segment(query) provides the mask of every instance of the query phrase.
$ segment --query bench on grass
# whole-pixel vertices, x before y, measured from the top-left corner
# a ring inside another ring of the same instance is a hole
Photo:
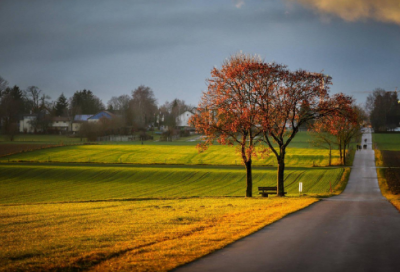
[[[277,194],[277,188],[276,186],[274,187],[258,187],[259,193],[260,195],[261,193],[262,197],[268,197],[269,194]],[[284,192],[284,194],[287,194],[287,192]]]

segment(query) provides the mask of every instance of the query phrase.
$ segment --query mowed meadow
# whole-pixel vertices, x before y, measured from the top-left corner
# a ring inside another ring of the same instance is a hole
[[[285,176],[285,190],[289,195],[284,198],[271,197],[263,198],[258,196],[257,186],[276,186],[276,168],[273,156],[255,159],[253,173],[253,198],[245,198],[245,170],[234,147],[216,145],[200,154],[194,146],[197,142],[176,142],[168,143],[146,142],[143,146],[139,142],[111,144],[65,146],[36,150],[0,157],[0,271],[166,271],[205,255],[255,231],[291,213],[308,206],[317,201],[319,196],[329,196],[331,186],[334,194],[341,193],[351,169],[339,167],[312,167],[327,165],[328,151],[314,148],[309,144],[310,137],[302,132],[288,152]],[[299,198],[298,182],[303,182],[304,194]],[[338,156],[334,152],[334,161]]]
[[[22,203],[79,201],[117,199],[190,197],[199,196],[203,197],[212,196],[243,196],[246,182],[245,171],[238,167],[227,167],[223,168],[207,167],[186,168],[182,167],[142,167],[98,166],[81,165],[77,166],[59,165],[12,165],[0,165],[1,176],[0,189],[0,203]],[[327,194],[329,190],[329,185],[336,186],[343,175],[343,168],[290,168],[286,170],[285,189],[289,195],[298,195],[298,183],[303,181],[304,191],[307,195]],[[253,172],[253,195],[258,196],[257,186],[276,186],[276,170],[256,168]]]
[[[65,162],[88,163],[115,163],[138,164],[156,164],[197,165],[201,164],[210,165],[241,165],[241,160],[236,150],[236,147],[223,146],[219,145],[211,146],[206,152],[200,152],[193,146],[179,145],[181,146],[167,145],[81,145],[77,146],[66,146],[55,148],[48,150],[43,149],[30,152],[22,153],[0,158],[0,162]],[[324,166],[328,165],[328,151],[324,149],[298,148],[289,148],[286,157],[286,166],[302,166],[307,167],[315,165],[320,166]],[[273,154],[263,157],[258,156],[253,159],[253,165],[272,166],[276,166],[276,159]],[[337,164],[339,155],[338,151],[332,151],[332,163]]]

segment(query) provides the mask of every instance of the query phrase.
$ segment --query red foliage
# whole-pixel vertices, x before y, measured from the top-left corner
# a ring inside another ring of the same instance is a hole
[[[238,54],[224,62],[221,69],[214,68],[211,72],[211,77],[208,81],[208,91],[204,93],[199,106],[199,112],[192,117],[191,122],[199,132],[203,133],[207,136],[207,140],[198,146],[200,150],[204,150],[216,139],[222,144],[232,145],[236,143],[240,148],[242,160],[248,170],[248,190],[251,182],[251,157],[257,154],[265,155],[267,151],[265,146],[260,145],[260,151],[255,146],[263,139],[258,135],[263,135],[265,141],[277,158],[278,162],[278,195],[283,196],[283,177],[285,153],[286,148],[297,133],[300,126],[312,120],[317,120],[344,110],[353,101],[350,97],[340,94],[330,98],[328,94],[331,78],[318,73],[311,73],[301,70],[291,72],[283,65],[272,63],[265,63],[261,58]],[[273,143],[277,144],[278,148]]]
[[[251,171],[252,157],[258,154],[265,156],[267,151],[264,147],[256,148],[257,141],[256,137],[262,133],[262,129],[259,125],[261,117],[258,104],[257,103],[258,99],[257,95],[264,86],[265,78],[270,77],[275,68],[265,64],[260,58],[241,54],[237,54],[224,62],[221,69],[214,68],[211,72],[211,79],[208,80],[208,91],[204,93],[201,101],[199,105],[199,113],[194,115],[191,120],[197,130],[206,135],[206,141],[198,146],[199,150],[204,150],[216,139],[220,144],[237,145],[243,162],[247,170],[247,185],[246,196],[252,196],[252,178]]]
[[[359,108],[355,106],[351,105],[343,105],[341,110],[336,112],[317,122],[313,126],[313,130],[318,133],[326,132],[334,136],[336,140],[336,144],[338,147],[340,155],[341,164],[346,164],[346,148],[350,142],[360,131],[360,126],[362,114]]]

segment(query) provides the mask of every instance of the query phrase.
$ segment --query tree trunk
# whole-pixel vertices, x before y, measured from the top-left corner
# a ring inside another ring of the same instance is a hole
[[[331,166],[331,155],[332,149],[330,145],[329,150],[329,166]]]
[[[246,180],[247,184],[246,191],[246,197],[252,197],[252,160],[250,159],[249,161],[245,162],[246,170]]]
[[[278,161],[277,180],[277,196],[281,196],[281,197],[285,196],[284,191],[284,174],[285,164],[284,160],[285,156],[285,150],[282,150],[281,148],[281,152],[279,158],[278,156]]]
[[[346,163],[346,145],[344,145],[343,154],[343,165],[347,164]]]

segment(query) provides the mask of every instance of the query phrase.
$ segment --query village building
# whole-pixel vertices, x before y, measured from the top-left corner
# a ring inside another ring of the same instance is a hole
[[[19,123],[19,132],[22,133],[34,133],[35,131],[35,129],[33,125],[33,122],[35,122],[37,118],[37,115],[35,114],[26,114],[28,115],[23,115]]]
[[[80,129],[82,124],[88,121],[89,118],[93,116],[94,115],[75,115],[74,119],[71,124],[71,130],[72,134],[76,134],[78,133]]]
[[[49,127],[49,131],[59,134],[65,134],[69,132],[71,127],[71,122],[69,118],[67,117],[53,117],[51,120],[51,122]]]
[[[92,116],[87,119],[88,122],[99,122],[101,118],[105,118],[110,120],[114,118],[115,116],[116,115],[108,111],[102,111]]]
[[[196,113],[199,111],[195,108],[191,109],[193,110],[188,110],[181,114],[176,117],[176,127],[178,128],[185,129],[189,129],[189,128],[193,129],[193,128],[189,123],[190,118]]]

